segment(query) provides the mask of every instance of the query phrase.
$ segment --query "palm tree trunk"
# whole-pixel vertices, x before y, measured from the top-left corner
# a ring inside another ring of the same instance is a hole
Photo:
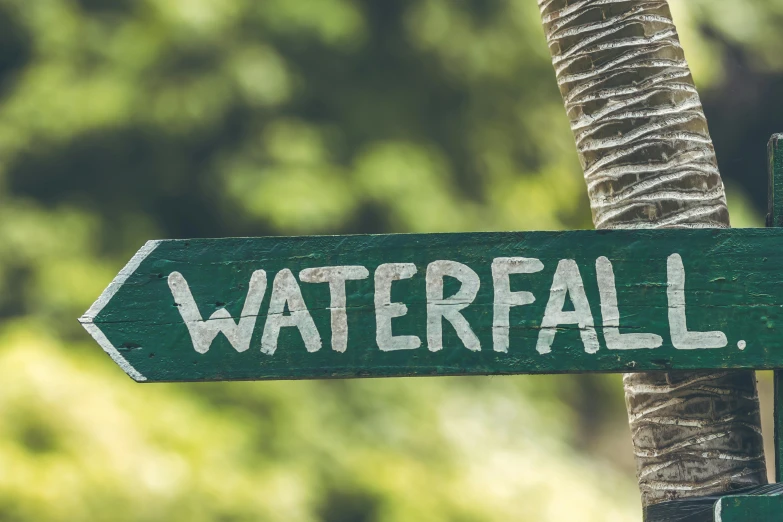
[[[729,227],[729,217],[722,183],[703,111],[666,0],[538,0],[555,70],[584,171],[596,228]],[[767,483],[754,372],[684,372],[627,374],[623,380],[642,499],[645,506],[676,498],[705,495]]]

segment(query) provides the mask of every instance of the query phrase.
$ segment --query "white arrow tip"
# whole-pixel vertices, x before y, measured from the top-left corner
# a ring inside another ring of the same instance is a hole
[[[139,266],[157,247],[161,241],[153,240],[147,242],[130,260],[83,316],[79,318],[79,322],[111,358],[132,378],[139,383],[148,380],[132,366],[122,355],[94,322],[94,320],[131,275],[137,270]]]

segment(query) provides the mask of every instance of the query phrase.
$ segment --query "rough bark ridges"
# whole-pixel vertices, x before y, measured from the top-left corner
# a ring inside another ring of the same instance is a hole
[[[583,167],[596,228],[729,227],[729,217],[722,183],[703,111],[666,0],[538,0],[542,18],[559,85]],[[683,497],[698,496],[767,483],[754,372],[701,373],[647,373],[626,375],[624,381],[640,486],[644,505]]]

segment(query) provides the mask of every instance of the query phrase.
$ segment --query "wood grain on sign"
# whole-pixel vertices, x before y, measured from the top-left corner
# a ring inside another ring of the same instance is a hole
[[[137,381],[185,381],[588,372],[611,372],[682,369],[783,368],[778,329],[783,323],[783,229],[590,231],[173,240],[148,242],[80,321],[121,367]]]

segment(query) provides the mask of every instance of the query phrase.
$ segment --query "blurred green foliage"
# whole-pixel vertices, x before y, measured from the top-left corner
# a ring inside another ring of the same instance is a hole
[[[0,516],[2,521],[312,521],[335,522],[560,520],[623,521],[639,517],[632,457],[618,377],[528,377],[139,386],[127,379],[75,323],[139,245],[151,238],[284,234],[589,228],[589,205],[533,0],[0,0]],[[764,143],[769,133],[782,130],[781,99],[763,98],[783,83],[782,0],[671,0],[710,118],[736,224],[758,225],[764,185]]]

